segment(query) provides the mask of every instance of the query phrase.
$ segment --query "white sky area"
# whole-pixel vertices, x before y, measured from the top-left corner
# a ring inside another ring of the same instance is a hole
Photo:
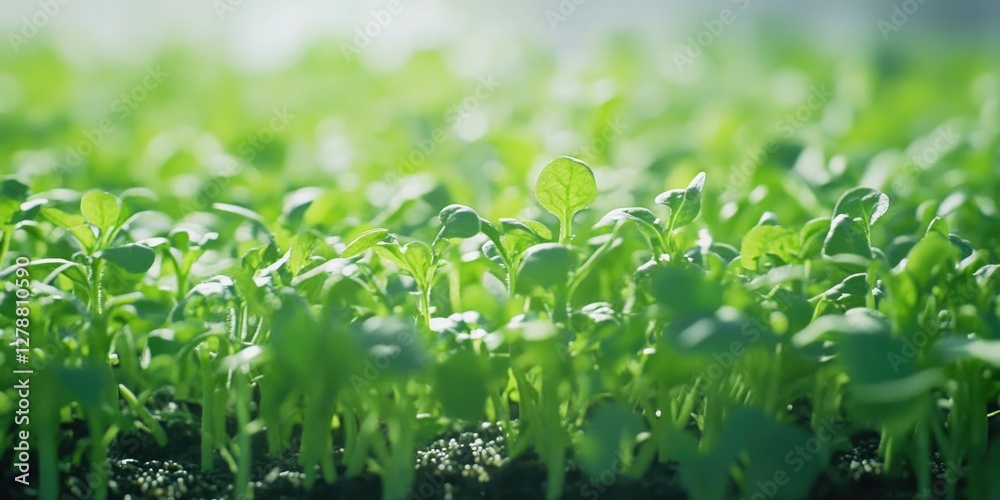
[[[473,60],[478,49],[490,49],[483,56],[492,57],[512,40],[525,40],[563,52],[587,52],[608,32],[627,30],[671,51],[701,31],[725,9],[732,9],[736,19],[719,37],[731,38],[766,33],[762,19],[833,44],[880,40],[879,20],[891,21],[894,7],[909,2],[919,6],[892,35],[894,41],[904,41],[909,37],[953,32],[968,36],[1000,34],[1000,10],[996,1],[898,0],[843,0],[836,2],[812,0],[565,0],[485,2],[452,0],[398,0],[401,11],[391,15],[363,53],[372,64],[396,65],[420,47],[449,44],[467,47]],[[167,45],[180,42],[223,52],[231,60],[251,71],[266,71],[292,64],[307,45],[352,37],[367,24],[377,21],[372,11],[386,11],[390,0],[172,0],[0,0],[0,31],[5,39],[0,48],[0,66],[4,52],[11,50],[10,34],[22,34],[32,19],[45,22],[29,40],[51,39],[66,58],[83,65],[104,58],[142,62]],[[42,5],[59,6],[56,13],[48,15]]]

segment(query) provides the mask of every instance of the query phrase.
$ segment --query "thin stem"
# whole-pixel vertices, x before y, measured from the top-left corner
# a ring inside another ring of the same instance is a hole
[[[2,228],[3,233],[2,238],[0,241],[0,269],[4,269],[4,263],[6,255],[8,252],[12,239],[13,227],[9,225],[7,225]]]
[[[207,471],[211,469],[213,464],[214,434],[213,426],[214,422],[214,383],[212,369],[210,361],[209,354],[206,350],[199,350],[199,359],[201,364],[202,380],[202,388],[201,443],[201,467],[203,471]]]
[[[250,422],[250,389],[247,373],[238,372],[233,375],[235,388],[237,421],[238,429],[237,435],[238,449],[238,464],[236,480],[234,487],[235,497],[241,500],[252,497],[252,491],[248,491],[252,458],[251,435],[247,428]]]

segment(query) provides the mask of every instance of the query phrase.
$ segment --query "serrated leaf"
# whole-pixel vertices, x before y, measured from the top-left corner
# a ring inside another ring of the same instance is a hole
[[[559,157],[550,162],[542,171],[536,183],[535,196],[540,205],[559,219],[562,226],[561,242],[568,240],[573,216],[578,212],[590,206],[596,199],[598,191],[594,174],[588,165],[581,161],[570,157]]]

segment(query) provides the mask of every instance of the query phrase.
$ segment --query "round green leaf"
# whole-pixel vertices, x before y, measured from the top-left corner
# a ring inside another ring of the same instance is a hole
[[[119,199],[110,193],[95,190],[87,193],[81,198],[81,212],[88,222],[99,228],[103,233],[116,224],[120,215],[120,209],[121,203]]]
[[[544,243],[530,247],[523,256],[518,272],[517,288],[523,293],[530,293],[535,287],[548,288],[566,285],[570,272],[575,268],[577,260],[574,252],[567,246],[554,243]]]
[[[574,215],[578,212],[588,207],[597,199],[597,187],[594,175],[590,167],[581,161],[570,157],[558,157],[549,163],[542,171],[537,181],[535,189],[535,196],[541,206],[559,219],[563,227],[563,235],[568,237],[571,222]]]
[[[479,216],[473,208],[458,204],[453,204],[443,208],[439,214],[439,218],[442,223],[438,238],[469,238],[479,233],[481,225]]]
[[[120,267],[129,273],[138,274],[145,273],[152,266],[155,256],[155,252],[150,248],[143,245],[135,244],[130,244],[104,250],[97,256]]]

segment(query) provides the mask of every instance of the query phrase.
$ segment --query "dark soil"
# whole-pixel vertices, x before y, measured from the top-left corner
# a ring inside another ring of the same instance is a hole
[[[167,447],[160,448],[148,433],[137,430],[121,431],[109,450],[108,474],[95,474],[81,466],[62,471],[63,500],[92,498],[94,486],[106,478],[110,498],[232,498],[234,476],[220,456],[210,471],[200,470],[200,430],[191,411],[166,401],[156,414],[169,436]],[[486,424],[453,432],[418,448],[416,478],[410,499],[444,499],[531,500],[544,498],[547,474],[535,455],[529,452],[510,460],[501,430],[494,425]],[[816,482],[811,497],[821,499],[914,499],[917,493],[913,477],[887,477],[877,454],[878,436],[867,432],[853,436],[850,449],[833,453],[830,468]],[[255,443],[255,461],[250,483],[256,499],[343,499],[360,500],[381,499],[381,484],[378,475],[366,472],[357,477],[345,477],[341,468],[339,480],[331,485],[320,480],[308,491],[303,487],[304,476],[297,462],[297,443],[278,457],[267,457],[262,443]],[[591,478],[570,462],[566,475],[565,498],[569,500],[685,498],[676,463],[654,464],[641,480],[612,474]],[[61,455],[69,458],[76,450],[75,440],[86,435],[86,427],[80,422],[64,425]],[[2,456],[3,470],[0,474],[4,485],[14,485],[10,449]],[[32,498],[34,489],[16,489],[0,497]],[[935,461],[935,481],[947,478],[947,467]]]

